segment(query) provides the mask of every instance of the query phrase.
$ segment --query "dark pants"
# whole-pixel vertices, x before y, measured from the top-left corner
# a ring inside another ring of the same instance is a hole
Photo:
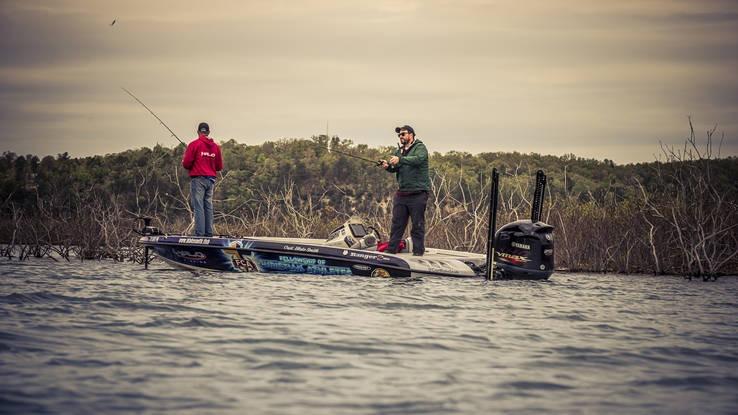
[[[393,202],[391,234],[388,248],[386,252],[393,253],[397,253],[399,247],[399,243],[402,238],[409,219],[412,221],[411,233],[413,254],[423,255],[425,249],[424,245],[425,229],[425,212],[428,199],[428,192],[420,192],[420,193],[409,195],[395,195]]]

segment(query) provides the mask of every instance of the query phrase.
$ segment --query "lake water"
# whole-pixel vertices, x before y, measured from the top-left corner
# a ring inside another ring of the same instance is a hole
[[[548,282],[492,281],[444,278],[394,279],[247,274],[195,274],[155,264],[148,272],[141,265],[106,262],[54,262],[35,260],[0,262],[0,413],[142,413],[355,414],[543,413],[716,414],[738,413],[738,277],[708,283],[672,277],[554,274]]]

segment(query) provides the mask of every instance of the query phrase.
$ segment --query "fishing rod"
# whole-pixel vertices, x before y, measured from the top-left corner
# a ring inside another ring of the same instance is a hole
[[[329,146],[322,146],[327,149],[329,153],[334,152],[339,154],[357,159],[371,163],[378,166],[382,164],[382,160],[373,160],[352,154],[329,148],[331,147]]]
[[[180,143],[184,145],[185,143],[166,125],[155,113],[138,98],[135,95],[125,88],[121,87],[122,90],[132,97],[146,109],[147,109],[149,113],[150,113],[170,132],[172,136],[176,138]]]

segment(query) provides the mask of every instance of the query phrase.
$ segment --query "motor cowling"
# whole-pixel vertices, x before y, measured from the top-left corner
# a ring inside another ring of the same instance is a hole
[[[503,226],[496,232],[494,245],[495,249],[494,256],[496,267],[496,276],[500,278],[521,279],[547,279],[554,270],[554,253],[553,226],[540,222],[533,222],[529,220],[519,220]]]

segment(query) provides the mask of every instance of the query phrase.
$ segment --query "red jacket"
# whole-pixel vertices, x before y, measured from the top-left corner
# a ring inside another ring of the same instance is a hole
[[[223,170],[223,163],[220,148],[216,142],[212,139],[201,133],[198,138],[189,143],[185,152],[182,162],[183,167],[189,171],[189,177],[204,176],[217,177],[217,171]]]

